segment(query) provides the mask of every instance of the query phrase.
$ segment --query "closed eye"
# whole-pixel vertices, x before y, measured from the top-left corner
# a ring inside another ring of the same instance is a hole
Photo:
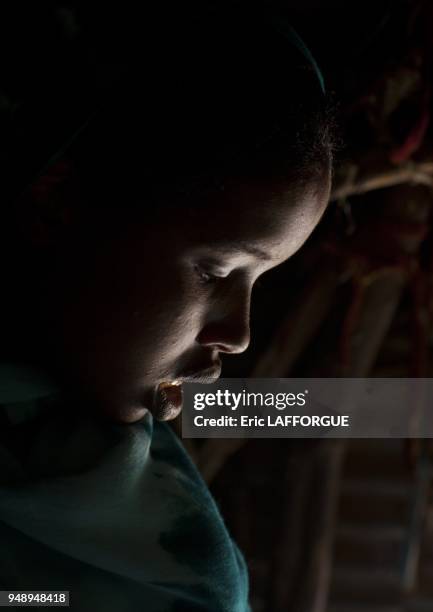
[[[209,286],[210,285],[214,285],[220,280],[226,278],[226,275],[218,275],[206,270],[200,266],[196,264],[194,268],[201,284]],[[259,278],[254,284],[255,290],[261,290],[264,286],[262,279],[263,278]]]
[[[211,285],[216,283],[216,282],[225,277],[215,275],[201,268],[200,266],[196,265],[194,267],[197,274],[201,283],[205,285]]]

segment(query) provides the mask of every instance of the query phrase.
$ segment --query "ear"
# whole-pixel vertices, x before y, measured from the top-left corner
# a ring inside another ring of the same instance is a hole
[[[62,159],[54,164],[41,176],[33,183],[20,200],[20,225],[27,243],[36,247],[45,247],[59,242],[73,224],[75,216],[74,203],[74,171],[72,163],[66,159]]]

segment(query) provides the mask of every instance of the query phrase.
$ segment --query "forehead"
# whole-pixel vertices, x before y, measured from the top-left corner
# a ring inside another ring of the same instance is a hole
[[[260,180],[236,181],[208,198],[180,216],[179,222],[182,227],[182,231],[192,246],[206,248],[211,247],[222,250],[256,251],[256,256],[260,257],[259,250],[272,259],[285,259],[297,250],[307,238],[318,222],[326,206],[329,195],[329,178],[325,177],[322,183],[316,183],[300,188],[294,189],[293,185],[281,179],[277,182]]]

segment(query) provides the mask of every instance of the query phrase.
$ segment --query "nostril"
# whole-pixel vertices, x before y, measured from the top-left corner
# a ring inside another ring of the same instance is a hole
[[[229,348],[226,346],[219,344],[218,344],[214,347],[220,352],[228,352]]]
[[[249,331],[243,331],[239,328],[235,330],[229,329],[231,330],[214,327],[206,327],[197,337],[197,342],[203,346],[210,347],[221,353],[231,353],[235,354],[244,352],[248,347],[250,342],[250,336]],[[222,340],[223,336],[227,339]]]
[[[222,353],[230,353],[234,354],[244,352],[248,347],[250,343],[250,299],[237,299],[232,303],[223,305],[219,313],[208,313],[209,317],[202,327],[195,340],[203,346],[211,347]],[[250,292],[246,296],[250,298]]]

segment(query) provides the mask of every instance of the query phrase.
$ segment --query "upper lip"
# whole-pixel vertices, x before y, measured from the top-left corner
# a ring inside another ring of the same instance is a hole
[[[222,366],[221,362],[217,362],[209,366],[199,370],[195,369],[191,369],[185,370],[182,374],[177,377],[177,381],[186,382],[211,383],[215,381],[219,378],[221,374]]]

